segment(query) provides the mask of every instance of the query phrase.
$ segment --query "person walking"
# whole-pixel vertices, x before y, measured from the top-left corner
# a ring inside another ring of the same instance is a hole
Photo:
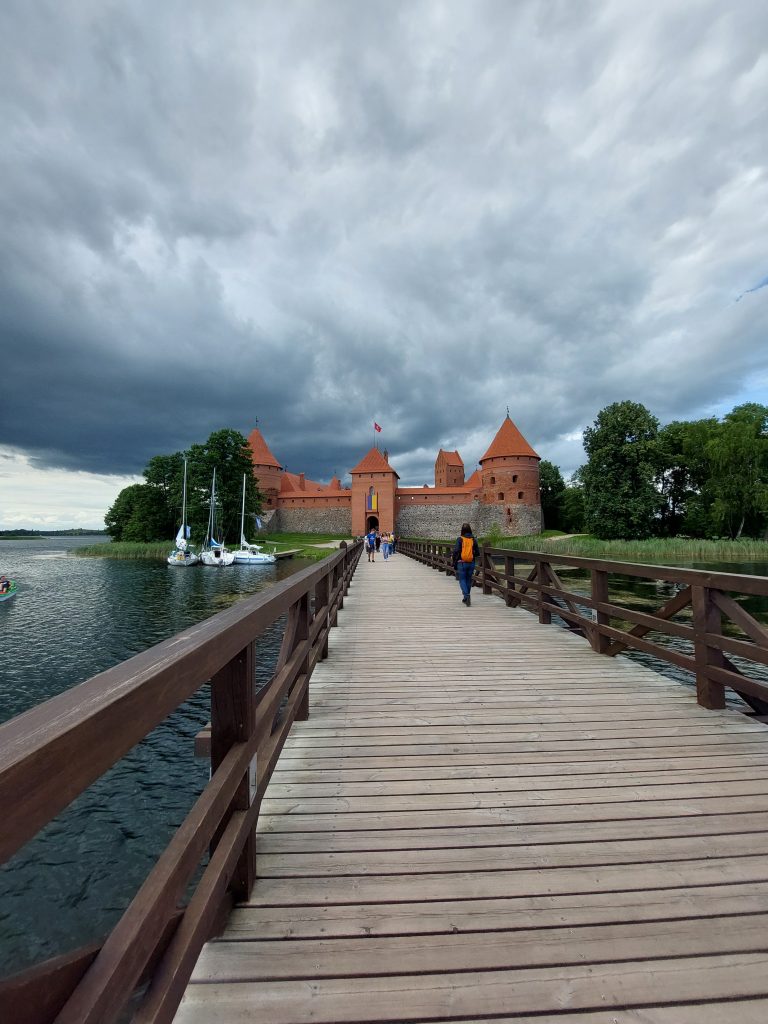
[[[381,550],[383,555],[384,561],[388,559],[390,551],[389,536],[386,532],[381,535]]]
[[[452,561],[462,593],[462,603],[471,606],[471,590],[476,558],[479,554],[479,547],[469,523],[464,523],[461,528],[461,532],[455,543],[452,554]]]
[[[376,533],[372,528],[366,536],[366,548],[369,562],[375,562],[376,544]]]

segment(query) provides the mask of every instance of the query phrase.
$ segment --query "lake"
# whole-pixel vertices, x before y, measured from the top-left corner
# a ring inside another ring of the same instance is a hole
[[[210,719],[209,687],[205,686],[4,866],[0,875],[0,976],[101,937],[115,924],[207,781],[208,764],[193,757],[194,736]],[[275,565],[179,568],[156,562],[77,557],[72,550],[100,539],[79,537],[0,542],[0,572],[18,580],[18,596],[0,605],[0,721],[5,721],[234,603],[237,599],[268,588],[310,563],[296,559],[279,560]],[[257,680],[266,681],[272,673],[282,634],[282,624],[278,622],[257,646]]]

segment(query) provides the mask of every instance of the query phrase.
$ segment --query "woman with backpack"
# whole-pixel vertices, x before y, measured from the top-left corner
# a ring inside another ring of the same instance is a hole
[[[474,537],[469,523],[464,523],[461,528],[461,534],[457,539],[453,549],[452,556],[453,565],[463,594],[462,602],[469,607],[471,603],[471,590],[476,558],[479,554],[479,547],[477,541]]]

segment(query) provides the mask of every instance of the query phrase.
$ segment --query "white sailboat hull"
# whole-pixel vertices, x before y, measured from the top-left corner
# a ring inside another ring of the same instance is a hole
[[[190,566],[198,564],[200,559],[198,555],[188,550],[182,550],[176,549],[171,552],[167,558],[167,564],[177,566]]]
[[[202,551],[200,557],[202,565],[220,567],[234,564],[235,558],[234,553],[228,551],[222,547]]]
[[[259,551],[251,551],[246,549],[242,549],[234,552],[234,560],[236,564],[254,565],[259,564],[271,564],[276,562],[276,557],[272,554]]]

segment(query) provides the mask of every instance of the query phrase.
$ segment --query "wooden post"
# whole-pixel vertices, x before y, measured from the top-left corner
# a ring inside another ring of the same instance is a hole
[[[492,564],[491,555],[490,557],[488,543],[482,544],[480,564],[481,564],[481,572],[482,592],[485,596],[492,594],[492,589],[490,571]]]
[[[299,600],[297,604],[297,618],[295,640],[296,647],[309,636],[310,616],[309,593],[305,593]],[[309,657],[307,656],[302,662],[299,668],[299,676],[304,676],[305,691],[297,707],[296,721],[306,721],[309,717]]]
[[[513,606],[515,602],[513,595],[515,588],[515,582],[507,577],[514,575],[515,569],[515,560],[513,556],[504,555],[504,563],[505,583],[505,590],[504,595],[506,607]]]
[[[234,743],[246,742],[253,734],[255,727],[255,672],[254,643],[250,644],[211,678],[211,772],[215,772]],[[249,835],[234,872],[231,887],[235,900],[242,901],[249,897],[256,877],[255,827]],[[218,839],[233,812],[247,810],[255,799],[256,757],[243,779],[210,847],[215,849]]]
[[[589,637],[591,645],[594,651],[601,654],[606,654],[610,646],[610,638],[600,632],[597,627],[609,624],[609,615],[595,610],[595,627],[589,630]],[[591,569],[590,573],[591,577],[591,595],[593,600],[603,603],[609,603],[608,573],[602,570]]]
[[[320,655],[320,660],[325,660],[328,655],[329,603],[329,595],[330,591],[329,582],[329,575],[325,575],[317,583],[315,589],[315,617],[320,616],[324,618],[324,626],[325,636]]]
[[[539,622],[543,624],[551,624],[551,615],[550,611],[544,608],[545,595],[542,589],[538,589],[538,614]],[[540,587],[547,584],[549,581],[547,570],[547,566],[542,558],[537,561],[537,581]]]
[[[346,589],[347,585],[346,580],[346,560],[347,544],[343,540],[340,544],[340,549],[345,552],[344,557],[340,564],[340,570],[342,583],[342,587],[339,599],[338,609],[343,609],[343,600],[346,593]]]
[[[448,577],[454,575],[452,563],[452,544],[446,544],[443,550],[443,555],[445,562],[445,573]]]
[[[712,589],[694,584],[692,592],[693,623],[695,632],[694,649],[696,668],[697,702],[707,709],[721,709],[725,707],[725,686],[711,679],[708,670],[709,666],[725,667],[725,660],[721,651],[708,646],[704,638],[705,633],[722,635],[722,619],[720,610],[712,599]]]

